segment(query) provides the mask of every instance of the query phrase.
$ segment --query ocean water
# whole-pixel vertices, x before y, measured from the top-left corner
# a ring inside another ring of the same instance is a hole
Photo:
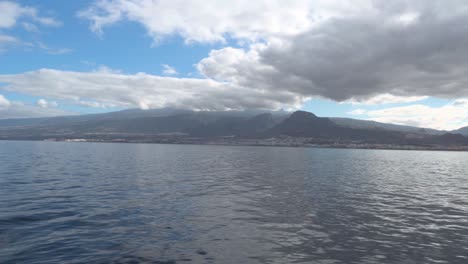
[[[448,152],[255,147],[130,144],[0,141],[0,263],[277,263],[468,263],[468,153]]]

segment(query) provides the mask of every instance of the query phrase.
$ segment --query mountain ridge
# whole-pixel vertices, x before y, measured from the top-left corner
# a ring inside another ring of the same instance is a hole
[[[231,143],[257,140],[276,139],[276,142],[297,142],[293,144],[374,144],[428,146],[468,146],[468,137],[457,133],[381,123],[373,121],[319,117],[312,113],[305,111],[297,111],[290,113],[284,111],[267,113],[259,111],[229,111],[211,112],[170,109],[148,110],[133,109],[110,113],[78,116],[16,120],[0,120],[0,139],[64,140],[83,139],[89,141],[153,142],[193,142],[200,143],[225,141],[230,137]]]

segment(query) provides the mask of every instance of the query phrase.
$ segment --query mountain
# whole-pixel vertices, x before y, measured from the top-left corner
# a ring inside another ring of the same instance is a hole
[[[466,136],[468,136],[468,126],[466,127],[464,127],[457,130],[452,131],[451,133],[460,134]]]
[[[441,145],[468,145],[468,138],[460,134],[447,133],[442,135],[433,137],[431,141],[431,143]]]
[[[111,113],[64,117],[0,120],[0,139],[59,140],[80,139],[94,141],[141,142],[194,143],[219,142],[230,144],[261,144],[274,142],[283,144],[328,144],[332,145],[341,144],[372,144],[430,146],[468,146],[468,138],[459,134],[405,126],[401,126],[361,120],[318,117],[312,113],[304,111],[289,113],[283,111],[267,113],[256,111],[194,111],[170,109],[147,110],[131,109]]]
[[[274,127],[269,131],[269,135],[283,135],[293,137],[299,137],[321,139],[321,140],[325,139],[335,141],[363,141],[371,143],[383,143],[387,144],[396,143],[400,144],[406,143],[405,134],[392,131],[351,128],[338,125],[328,118],[318,117],[311,113],[303,111],[296,111],[288,118]]]
[[[383,123],[374,121],[366,120],[361,120],[349,118],[330,118],[331,121],[340,126],[358,129],[382,130],[396,131],[400,132],[409,133],[419,133],[435,135],[441,135],[447,132],[433,129],[416,127],[410,126],[391,124]]]
[[[0,138],[9,139],[31,139],[91,137],[95,135],[130,135],[134,136],[168,134],[184,134],[197,137],[242,136],[251,136],[269,129],[282,120],[287,113],[283,112],[261,113],[253,111],[200,112],[168,109],[156,110],[143,110],[132,109],[112,113],[65,117],[26,119],[0,120]]]
[[[297,111],[292,113],[288,118],[274,127],[269,131],[269,134],[274,135],[284,135],[300,137],[321,137],[329,135],[339,127],[327,118],[322,118],[318,117],[312,113],[303,111]]]

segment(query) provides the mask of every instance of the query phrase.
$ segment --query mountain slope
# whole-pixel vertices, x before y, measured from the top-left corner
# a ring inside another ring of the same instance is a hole
[[[349,118],[330,118],[330,120],[339,126],[352,128],[357,129],[381,130],[385,130],[409,133],[420,133],[434,135],[441,135],[447,132],[433,129],[416,127],[410,126],[391,124],[384,123],[368,120],[361,120]]]
[[[64,117],[24,120],[6,120],[0,121],[0,136],[4,138],[26,138],[33,139],[63,137],[89,137],[89,135],[113,135],[117,134],[150,135],[177,133],[200,137],[235,136],[241,136],[248,137],[253,136],[270,128],[281,120],[282,113],[253,115],[256,112],[195,112],[189,111],[163,112],[159,111],[127,110],[127,111],[96,115],[87,115],[79,117]]]
[[[0,120],[0,139],[31,139],[35,140],[52,139],[60,140],[71,139],[82,139],[103,141],[114,140],[148,142],[159,142],[166,137],[189,138],[196,138],[200,140],[215,140],[221,138],[252,139],[285,138],[301,138],[313,142],[332,144],[336,143],[351,144],[384,144],[407,145],[429,145],[433,144],[450,146],[461,145],[468,145],[468,137],[436,131],[429,131],[418,128],[385,124],[375,122],[347,119],[340,120],[320,117],[306,111],[297,111],[291,114],[283,112],[261,113],[253,111],[245,112],[199,112],[169,109],[149,110],[138,110],[134,109],[102,114],[49,118],[42,118],[18,120]]]
[[[269,132],[269,136],[285,136],[311,138],[324,139],[338,141],[359,141],[373,143],[395,143],[402,144],[407,142],[404,133],[384,130],[378,130],[358,129],[339,126],[333,122],[328,118],[324,118],[318,117],[311,113],[303,111],[298,111],[293,113],[290,117],[272,128]]]
[[[467,127],[463,127],[457,130],[452,131],[451,133],[457,133],[463,135],[468,136],[468,125]]]
[[[288,118],[271,129],[269,133],[273,135],[284,135],[302,137],[325,136],[332,134],[338,129],[338,126],[332,122],[327,118],[321,118],[311,113],[303,111],[296,111]]]

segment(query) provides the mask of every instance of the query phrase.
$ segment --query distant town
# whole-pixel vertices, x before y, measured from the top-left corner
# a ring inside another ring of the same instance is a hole
[[[468,146],[454,146],[432,145],[410,145],[388,144],[368,143],[357,141],[345,142],[325,140],[320,140],[312,138],[294,137],[290,137],[286,136],[261,139],[249,139],[225,136],[227,137],[212,138],[178,137],[138,138],[140,139],[118,138],[107,139],[99,138],[75,138],[71,139],[55,138],[44,139],[44,141],[69,142],[91,142],[114,143],[137,143],[170,144],[218,145],[237,146],[263,146],[286,147],[326,148],[362,149],[376,149],[399,150],[422,150],[445,151],[468,151]]]

